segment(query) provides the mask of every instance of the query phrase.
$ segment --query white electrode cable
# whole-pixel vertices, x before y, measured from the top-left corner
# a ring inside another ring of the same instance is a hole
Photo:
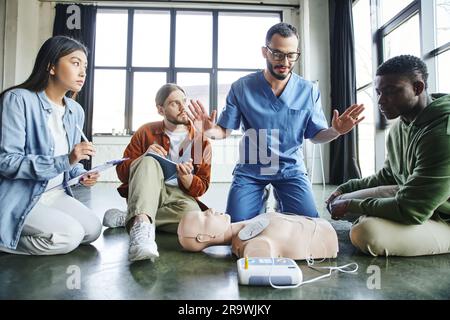
[[[306,259],[308,267],[316,270],[323,269],[328,269],[329,271],[328,273],[306,281],[302,281],[296,285],[288,286],[280,286],[274,285],[272,281],[271,276],[272,271],[275,264],[275,258],[272,258],[272,262],[271,267],[269,271],[269,277],[268,275],[270,285],[274,288],[279,289],[288,289],[297,288],[304,284],[311,283],[331,276],[333,271],[336,271],[344,273],[356,273],[359,267],[357,263],[353,262],[342,266],[332,267],[329,266],[325,267],[315,267],[314,264],[315,262],[312,255],[310,253],[310,257]],[[312,236],[311,235],[311,240],[309,244],[309,252],[311,252],[312,242],[317,229],[317,221],[311,218],[315,224]],[[319,263],[320,263],[326,260],[324,257]],[[356,266],[352,269],[347,269],[352,266]]]
[[[272,263],[271,268],[269,272],[269,282],[272,287],[276,289],[291,289],[300,287],[301,285],[311,283],[331,276],[333,271],[336,271],[344,273],[356,273],[359,267],[357,263],[350,263],[342,266],[334,267],[312,267],[314,266],[310,265],[307,266],[313,269],[328,269],[329,271],[328,273],[317,277],[306,281],[302,281],[299,283],[295,285],[289,286],[278,286],[274,284],[273,283],[271,277],[272,268],[273,268],[275,261],[276,258],[272,258]],[[356,266],[352,269],[347,269],[351,267],[352,266]]]

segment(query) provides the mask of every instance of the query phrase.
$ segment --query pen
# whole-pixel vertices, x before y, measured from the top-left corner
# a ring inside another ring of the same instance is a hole
[[[77,128],[81,135],[81,136],[85,142],[89,142],[89,141],[85,135],[82,130],[78,125],[79,124],[76,124],[76,128]]]

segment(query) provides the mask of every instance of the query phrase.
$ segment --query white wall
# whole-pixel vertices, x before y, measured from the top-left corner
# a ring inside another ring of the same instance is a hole
[[[9,87],[24,81],[30,74],[38,51],[43,42],[52,35],[54,15],[53,5],[50,3],[42,3],[36,0],[8,0],[6,3],[6,29],[4,41],[4,77],[3,88]]]

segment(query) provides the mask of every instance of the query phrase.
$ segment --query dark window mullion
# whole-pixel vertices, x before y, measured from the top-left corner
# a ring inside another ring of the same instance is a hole
[[[133,104],[133,81],[134,75],[132,71],[132,65],[133,43],[134,13],[134,9],[128,9],[128,22],[127,45],[127,58],[126,81],[126,90],[125,113],[125,128],[128,132],[132,132]]]
[[[168,82],[171,82],[176,83],[175,62],[176,39],[176,10],[171,8],[170,13],[170,56],[169,65]]]
[[[261,69],[251,69],[235,68],[218,68],[219,73],[221,71],[226,71],[243,72],[254,72],[261,71]]]
[[[404,23],[410,19],[416,14],[420,12],[421,4],[420,6],[420,1],[416,0],[415,0],[402,10],[394,17],[384,25],[379,28],[382,30],[383,36],[385,36],[392,32],[399,27]]]
[[[125,70],[126,72],[126,67],[110,66],[95,66],[94,68],[97,70]]]
[[[435,49],[429,53],[430,58],[431,57],[435,57],[450,50],[450,42],[447,43]]]
[[[373,86],[373,83],[371,82],[369,83],[368,83],[362,86],[357,88],[357,92],[364,91],[369,88]]]

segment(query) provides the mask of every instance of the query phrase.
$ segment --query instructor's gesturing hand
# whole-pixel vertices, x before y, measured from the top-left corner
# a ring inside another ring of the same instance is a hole
[[[339,116],[339,111],[334,109],[334,113],[332,121],[332,127],[342,135],[343,135],[349,132],[357,125],[365,119],[365,117],[359,117],[365,108],[363,104],[359,105],[355,104],[348,108],[343,114]]]
[[[197,101],[191,100],[189,105],[190,115],[188,112],[188,116],[193,123],[196,129],[200,132],[205,132],[215,127],[215,124],[217,112],[215,109],[209,116],[202,104],[198,99]]]

